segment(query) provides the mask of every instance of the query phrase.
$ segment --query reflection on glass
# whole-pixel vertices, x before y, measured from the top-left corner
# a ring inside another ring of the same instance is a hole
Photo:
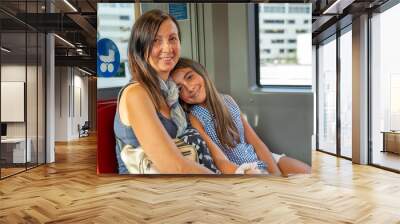
[[[397,30],[392,28],[398,26],[397,24],[400,19],[400,5],[397,5],[380,14],[376,14],[372,19],[372,52],[374,52],[372,55],[372,112],[372,142],[373,146],[372,163],[393,169],[400,170],[400,155],[392,152],[384,146],[385,139],[382,132],[389,132],[395,134],[391,137],[400,135],[395,132],[400,130],[400,64],[398,60],[398,55],[400,51],[400,45],[397,43],[400,38],[400,34]],[[395,148],[400,149],[400,141],[393,141],[389,139],[386,146],[394,143]],[[394,137],[394,139],[400,139],[400,137]]]
[[[259,28],[259,43],[260,85],[277,85],[308,86],[312,86],[312,74],[311,57],[312,53],[311,36],[311,4],[270,3],[259,4]]]
[[[400,73],[396,74],[391,74],[390,79],[390,130],[400,130],[400,98],[399,100],[400,94]]]
[[[38,106],[37,104],[38,110],[38,132],[37,141],[38,141],[37,145],[38,153],[37,160],[38,164],[45,164],[45,68],[45,59],[46,55],[45,48],[45,35],[40,33],[39,35],[38,48],[38,76],[37,80],[38,84]]]
[[[38,61],[38,48],[37,50],[38,42],[38,36],[36,32],[28,32],[27,35],[27,50],[28,56],[27,67],[27,71],[26,92],[27,90],[26,98],[27,108],[26,106],[27,114],[27,142],[28,146],[27,149],[31,152],[28,155],[27,166],[28,168],[33,167],[37,165],[37,109],[37,81],[38,69],[37,65]]]
[[[336,39],[326,44],[320,46],[318,50],[319,58],[318,65],[319,63],[318,92],[319,117],[318,126],[318,148],[322,150],[336,154]]]
[[[352,32],[350,31],[340,36],[340,61],[341,65],[340,80],[340,109],[341,131],[341,155],[347,157],[352,158]]]

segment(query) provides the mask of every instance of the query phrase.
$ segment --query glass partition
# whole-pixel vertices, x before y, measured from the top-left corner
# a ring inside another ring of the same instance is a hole
[[[341,121],[340,130],[340,134],[341,144],[340,151],[341,155],[348,158],[352,158],[352,34],[351,29],[345,33],[340,36],[340,123]]]
[[[26,63],[27,55],[27,50],[26,45],[27,37],[25,32],[19,33],[12,32],[8,33],[1,33],[1,43],[2,49],[8,49],[1,51],[1,121],[3,129],[1,144],[2,172],[1,170],[2,178],[25,170],[27,159],[30,163],[30,150],[26,151],[26,127],[26,119],[25,115],[26,101],[26,83],[27,67]]]
[[[400,51],[400,46],[398,42],[400,35],[397,29],[393,29],[400,20],[400,6],[399,4],[379,14],[375,14],[371,19],[372,39],[371,59],[372,61],[371,84],[371,122],[372,151],[371,160],[372,164],[395,170],[400,171],[400,77],[400,65],[398,59],[398,54]]]
[[[28,157],[27,166],[28,168],[37,165],[37,114],[37,97],[38,99],[37,93],[38,87],[37,89],[38,63],[38,47],[37,49],[38,41],[38,36],[36,32],[27,32],[27,47],[28,51],[27,72],[27,92],[26,96],[27,126],[27,149],[29,158]]]
[[[1,1],[0,7],[14,10],[13,14],[6,14],[4,11],[0,12],[0,37],[1,55],[0,59],[1,103],[1,130],[2,135],[0,147],[0,178],[4,178],[17,173],[27,170],[45,162],[45,71],[44,67],[46,57],[45,46],[45,35],[35,28],[25,23],[29,13],[40,13],[44,12],[45,1]],[[34,15],[33,18],[39,18]]]
[[[46,54],[45,47],[46,43],[45,34],[39,32],[38,37],[38,58],[37,73],[38,71],[37,78],[37,161],[38,165],[44,164],[46,160],[45,141],[45,98],[45,92],[46,94],[45,87],[46,89],[45,80],[45,76]]]
[[[319,108],[318,113],[318,149],[324,151],[331,153],[336,154],[336,125],[336,62],[336,38],[324,44],[320,45],[318,49],[318,81],[318,102]]]

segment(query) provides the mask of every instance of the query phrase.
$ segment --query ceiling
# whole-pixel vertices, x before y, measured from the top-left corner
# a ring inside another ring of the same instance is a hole
[[[312,1],[313,5],[312,22],[313,20],[312,27],[313,44],[316,44],[320,42],[335,33],[339,30],[351,24],[353,18],[365,13],[372,12],[385,3],[389,0],[315,0]]]
[[[15,42],[7,48],[14,48],[18,52],[18,43],[24,44],[25,39],[22,40],[15,34],[26,31],[53,32],[62,38],[55,38],[56,65],[70,65],[75,62],[77,66],[84,66],[93,71],[96,71],[96,51],[97,3],[102,2],[133,2],[133,1],[91,0],[47,0],[47,7],[44,0],[0,0],[0,26],[3,33],[10,33],[3,38],[9,38]],[[346,26],[346,23],[351,23],[351,18],[360,14],[366,11],[375,9],[388,0],[308,0],[300,1],[294,0],[290,1],[278,0],[268,2],[281,2],[312,3],[312,23],[313,42],[314,44],[335,32],[335,30],[341,26]],[[67,43],[61,39],[67,40],[70,44]],[[32,50],[28,49],[28,54]]]
[[[63,0],[47,0],[47,6],[45,0],[0,0],[0,25],[2,32],[2,45],[13,51],[8,56],[10,61],[14,58],[25,58],[26,54],[28,59],[37,51],[36,44],[30,42],[35,42],[33,33],[53,32],[59,36],[55,38],[55,45],[56,65],[69,65],[74,62],[72,65],[81,67],[95,74],[96,68],[96,38],[97,16],[97,0],[68,0],[67,3]],[[24,33],[27,32],[26,41],[24,36],[19,33]],[[25,51],[25,41],[28,42],[26,52]],[[39,44],[39,48],[44,47]]]

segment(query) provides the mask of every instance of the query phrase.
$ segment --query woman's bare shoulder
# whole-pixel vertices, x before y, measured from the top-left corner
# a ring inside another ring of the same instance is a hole
[[[135,83],[131,84],[125,88],[122,94],[123,95],[128,96],[126,95],[133,96],[131,95],[136,95],[138,94],[143,96],[143,94],[144,94],[148,95],[146,90],[143,86],[138,83]]]
[[[135,83],[128,86],[122,92],[119,104],[119,112],[122,123],[126,125],[132,125],[132,121],[131,123],[130,120],[135,119],[145,119],[145,116],[150,116],[155,117],[156,111],[154,104],[153,104],[150,96],[144,87],[139,84]]]
[[[151,102],[151,99],[148,93],[144,87],[138,83],[135,83],[130,85],[125,88],[121,95],[121,102],[123,103],[129,101],[130,103],[134,102],[134,103],[138,102],[137,103],[150,100]]]

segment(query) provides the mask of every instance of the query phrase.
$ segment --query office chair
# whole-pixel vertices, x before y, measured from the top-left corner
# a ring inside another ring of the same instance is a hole
[[[89,134],[90,124],[89,126],[89,121],[85,121],[85,122],[80,128],[80,125],[78,125],[79,138],[82,137],[87,137]]]

